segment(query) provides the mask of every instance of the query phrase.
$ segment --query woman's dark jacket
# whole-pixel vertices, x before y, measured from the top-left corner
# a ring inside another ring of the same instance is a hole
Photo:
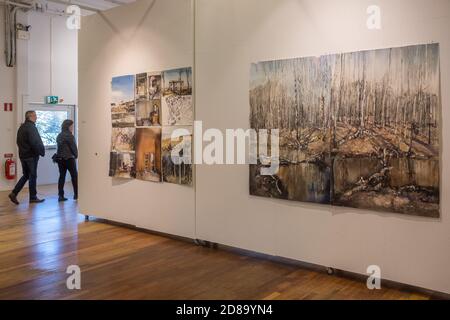
[[[59,135],[57,137],[57,157],[60,159],[66,160],[71,159],[77,159],[78,157],[78,151],[74,136],[70,131],[69,129],[63,129]]]

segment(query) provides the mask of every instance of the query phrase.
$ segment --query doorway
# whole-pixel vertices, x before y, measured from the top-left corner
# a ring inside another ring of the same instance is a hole
[[[38,178],[37,185],[44,185],[55,184],[58,182],[59,174],[57,165],[53,163],[52,156],[57,152],[57,146],[56,139],[61,129],[62,122],[67,119],[74,121],[74,134],[77,139],[76,109],[75,105],[71,105],[57,104],[53,105],[43,104],[36,104],[30,103],[28,107],[24,111],[32,110],[36,111],[37,117],[36,126],[44,144],[46,150],[45,157],[40,158],[38,166]],[[70,181],[68,178],[66,181]]]

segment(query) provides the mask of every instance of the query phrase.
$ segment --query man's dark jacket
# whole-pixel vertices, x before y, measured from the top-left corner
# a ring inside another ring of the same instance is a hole
[[[57,154],[58,158],[65,160],[72,159],[77,159],[78,157],[78,151],[76,143],[74,136],[69,130],[68,128],[63,128],[62,132],[58,135],[57,140],[57,147],[58,145]]]
[[[45,157],[45,148],[43,144],[42,140],[36,127],[35,123],[27,119],[20,127],[17,134],[17,143],[19,150],[19,158],[22,159],[36,158],[40,156]]]

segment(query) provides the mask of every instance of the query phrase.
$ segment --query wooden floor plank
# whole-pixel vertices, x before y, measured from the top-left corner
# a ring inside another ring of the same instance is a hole
[[[30,205],[24,201],[18,207],[10,203],[6,192],[0,192],[0,299],[265,299],[269,300],[280,299],[427,299],[431,297],[419,293],[385,288],[372,291],[367,289],[364,283],[349,279],[332,276],[294,266],[220,250],[214,250],[140,231],[110,224],[97,220],[86,222],[78,212],[77,202],[57,203],[56,186],[48,186],[38,189],[48,199],[42,204]],[[82,273],[82,289],[73,291],[66,288],[66,267],[72,264],[80,265]],[[26,199],[25,192],[20,199]]]

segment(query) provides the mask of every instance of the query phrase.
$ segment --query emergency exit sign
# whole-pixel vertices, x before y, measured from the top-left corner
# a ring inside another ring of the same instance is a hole
[[[58,96],[46,96],[46,103],[49,104],[57,104],[59,100]]]

